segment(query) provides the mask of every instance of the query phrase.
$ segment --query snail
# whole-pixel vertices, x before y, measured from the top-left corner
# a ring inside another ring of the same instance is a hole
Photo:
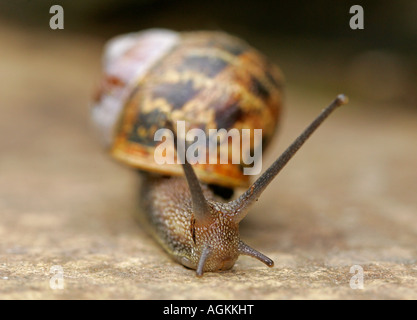
[[[344,95],[340,95],[326,108],[319,115],[270,167],[251,185],[249,175],[244,174],[246,163],[241,162],[191,164],[184,156],[185,148],[190,147],[189,141],[180,145],[174,124],[180,120],[185,122],[188,130],[197,129],[207,132],[211,129],[241,130],[248,128],[252,130],[261,129],[262,137],[247,146],[242,146],[242,155],[250,153],[254,154],[267,147],[278,125],[282,107],[283,75],[278,67],[273,64],[262,54],[242,40],[226,33],[208,31],[178,32],[162,29],[152,29],[119,36],[107,42],[103,59],[104,75],[94,100],[92,111],[92,118],[109,153],[116,159],[139,170],[143,176],[140,196],[143,209],[142,219],[156,239],[173,259],[188,268],[195,269],[198,277],[207,272],[231,269],[240,255],[247,255],[256,258],[268,266],[273,266],[272,260],[243,242],[239,234],[239,223],[246,215],[250,207],[300,147],[333,110],[348,101]],[[159,164],[155,162],[154,152],[162,142],[154,138],[157,131],[164,128],[173,130],[173,150],[182,164]],[[234,188],[247,187],[239,197],[231,198]],[[215,141],[218,148],[230,142],[227,136]]]

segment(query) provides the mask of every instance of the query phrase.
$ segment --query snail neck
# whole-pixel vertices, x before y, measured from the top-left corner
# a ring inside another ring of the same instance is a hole
[[[249,255],[261,261],[269,266],[273,265],[272,260],[244,243],[240,240],[238,224],[230,213],[229,203],[217,196],[207,184],[201,184],[201,190],[209,205],[211,211],[209,224],[203,225],[198,225],[195,216],[188,181],[183,177],[167,177],[144,174],[141,194],[142,206],[146,223],[150,232],[165,250],[177,261],[189,268],[196,269],[197,275],[201,276],[203,272],[229,269],[233,266],[239,255]],[[225,192],[223,188],[219,188],[221,192]]]

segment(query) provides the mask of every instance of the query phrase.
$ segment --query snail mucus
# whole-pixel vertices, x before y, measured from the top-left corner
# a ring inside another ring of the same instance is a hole
[[[174,125],[177,121],[184,121],[188,129],[199,129],[207,133],[209,129],[262,129],[261,146],[242,146],[242,154],[254,153],[257,147],[264,150],[269,143],[278,125],[282,107],[283,76],[279,68],[273,64],[262,54],[242,40],[222,32],[201,31],[191,32],[177,32],[161,29],[152,29],[119,36],[107,42],[103,59],[104,75],[93,104],[92,118],[109,153],[118,160],[140,170],[142,176],[141,201],[143,212],[142,220],[156,239],[174,260],[189,268],[195,269],[199,277],[205,272],[231,269],[240,255],[252,256],[272,268],[274,261],[241,241],[239,233],[239,223],[246,215],[251,206],[296,152],[333,110],[347,102],[345,95],[339,95],[295,140],[260,177],[250,184],[250,176],[243,174],[245,163],[197,163],[192,165],[185,159],[179,164],[157,164],[154,157],[155,150],[161,142],[154,139],[155,133],[160,129],[173,129],[173,142],[177,141]],[[231,198],[234,188],[247,187],[246,191],[236,198]],[[227,138],[216,142],[219,146],[230,143]],[[180,146],[176,143],[174,152],[179,156]]]

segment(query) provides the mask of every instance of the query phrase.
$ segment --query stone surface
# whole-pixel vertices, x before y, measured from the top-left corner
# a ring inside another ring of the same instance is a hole
[[[251,258],[241,257],[232,270],[220,273],[208,273],[198,279],[194,272],[175,263],[154,242],[134,219],[140,208],[137,203],[138,177],[133,171],[114,162],[101,150],[89,122],[88,104],[98,77],[102,42],[95,39],[68,36],[62,37],[32,33],[2,25],[0,29],[0,42],[4,43],[0,65],[0,97],[2,114],[0,120],[0,299],[335,299],[417,299],[416,243],[417,237],[417,147],[416,112],[398,104],[384,107],[370,104],[351,97],[351,104],[336,112],[305,146],[263,195],[241,227],[242,239],[275,260],[275,267],[269,268]],[[317,113],[338,93],[309,93],[289,83],[287,93],[287,109],[279,135],[264,159],[264,169],[273,160]],[[363,268],[364,290],[355,290],[350,287],[351,269],[355,264]],[[64,277],[64,289],[54,291],[50,285],[55,283],[52,266],[61,266]]]

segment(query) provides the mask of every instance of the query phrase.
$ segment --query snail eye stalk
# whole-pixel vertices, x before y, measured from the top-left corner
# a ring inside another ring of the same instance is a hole
[[[269,168],[253,183],[251,187],[237,199],[228,203],[233,211],[232,215],[237,222],[241,221],[246,215],[250,206],[255,202],[270,183],[278,174],[312,134],[335,109],[340,106],[348,103],[348,99],[345,95],[341,94],[327,107],[323,110],[311,124],[307,127]]]
[[[178,146],[177,139],[177,135],[173,125],[172,121],[167,121],[167,129],[171,130],[173,134],[175,150],[181,152],[176,152],[178,157],[182,164],[183,170],[185,174],[191,195],[192,199],[193,211],[196,221],[197,225],[202,225],[206,224],[210,222],[211,216],[211,210],[209,205],[204,195],[199,181],[191,164],[187,160],[182,158],[186,153],[182,150],[178,150],[183,146]],[[186,141],[185,146],[186,150],[188,146]]]

